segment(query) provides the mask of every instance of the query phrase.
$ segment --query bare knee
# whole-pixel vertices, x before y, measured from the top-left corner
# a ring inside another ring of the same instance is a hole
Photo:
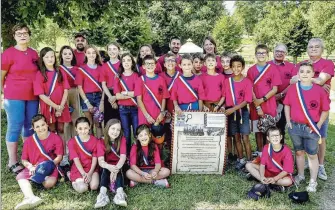
[[[55,178],[48,178],[47,180],[43,182],[43,186],[47,189],[49,189],[55,186],[55,185],[57,181],[57,179]]]
[[[163,177],[168,177],[170,174],[170,170],[166,168],[161,168],[159,173],[161,173],[159,174]]]
[[[318,158],[317,154],[313,155],[309,155],[308,153],[308,158],[312,160],[314,160]]]
[[[248,162],[247,162],[245,166],[245,167],[249,172],[250,170],[250,168],[251,170],[253,166],[251,165],[254,163]]]
[[[306,151],[301,151],[303,150],[299,151],[296,151],[296,156],[304,156],[305,152]]]
[[[127,170],[126,174],[127,178],[132,179],[134,175],[134,171],[132,169],[128,169],[130,170]]]
[[[72,185],[76,192],[80,193],[84,193],[84,192],[88,191],[88,185],[83,182],[72,182]]]

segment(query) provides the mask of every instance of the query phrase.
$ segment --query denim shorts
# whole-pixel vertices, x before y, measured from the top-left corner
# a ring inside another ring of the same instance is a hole
[[[236,134],[249,135],[250,133],[249,110],[248,112],[248,110],[245,106],[243,109],[242,107],[242,121],[241,119],[239,111],[236,112],[236,118],[234,113],[228,116],[228,137],[230,137]]]
[[[294,149],[295,151],[299,151],[304,150],[307,154],[312,155],[313,155],[317,154],[318,150],[318,142],[319,138],[318,134],[317,134],[311,130],[309,126],[305,124],[302,124],[291,121],[292,127],[292,129],[288,127],[288,133],[293,143]]]
[[[327,134],[329,122],[329,116],[328,116],[322,125],[320,129],[320,133],[322,138],[327,138]]]
[[[195,102],[183,104],[179,104],[180,109],[185,111],[192,110],[199,110],[199,105],[198,101]]]
[[[9,142],[18,142],[21,132],[23,137],[27,137],[31,136],[34,132],[32,128],[31,121],[34,115],[38,114],[39,101],[37,100],[15,100],[5,99],[4,102],[4,108],[6,112],[7,118],[7,127],[6,140]]]
[[[99,107],[102,95],[102,93],[100,92],[95,92],[93,93],[87,93],[85,94],[90,103],[93,107]],[[84,102],[84,101],[80,96],[80,102],[81,108],[83,112],[88,111],[88,107],[87,106]]]

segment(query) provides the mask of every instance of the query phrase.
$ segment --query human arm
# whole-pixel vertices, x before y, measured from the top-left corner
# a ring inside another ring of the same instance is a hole
[[[117,97],[112,95],[110,91],[107,86],[107,84],[104,80],[102,83],[103,92],[107,95],[108,99],[108,100],[111,104],[111,105],[115,103],[117,99]]]
[[[84,102],[87,106],[89,110],[93,109],[93,107],[90,103],[81,85],[78,85],[78,91],[80,96]]]
[[[177,100],[173,100],[173,103],[175,108],[175,112],[179,115],[183,114],[182,113],[182,111],[178,104]]]
[[[214,110],[215,112],[221,109],[224,103],[225,99],[224,95],[223,97],[221,97],[220,101],[218,103],[214,108]]]
[[[3,90],[5,78],[8,72],[9,71],[1,70],[1,91],[3,94]]]
[[[159,123],[164,119],[165,115],[166,100],[167,99],[163,99],[162,102],[160,113],[157,118],[155,122],[158,123]]]
[[[292,129],[291,119],[290,114],[290,106],[286,105],[285,106],[284,108],[285,116],[288,128]]]
[[[321,86],[323,86],[330,78],[331,80],[331,75],[327,73],[323,72],[320,72],[319,77],[315,78],[312,78],[312,82],[315,84],[317,84]]]
[[[137,100],[138,106],[141,110],[147,121],[151,124],[155,123],[155,120],[151,117],[153,116],[150,116],[146,109],[144,104],[142,100],[142,95],[138,95],[140,96],[137,96]]]
[[[319,122],[317,124],[318,128],[320,129],[322,125],[327,118],[329,114],[329,111],[322,111]]]
[[[229,115],[240,109],[241,109],[248,104],[246,103],[248,102],[244,101],[243,102],[233,107],[226,110],[225,109],[225,114],[228,115]]]
[[[138,174],[145,178],[146,179],[152,179],[152,176],[146,172],[142,171],[138,166],[134,165],[130,166],[130,168]]]

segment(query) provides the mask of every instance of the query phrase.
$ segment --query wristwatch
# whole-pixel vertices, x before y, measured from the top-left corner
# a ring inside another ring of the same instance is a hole
[[[280,96],[283,98],[285,95],[285,93],[280,93]]]
[[[262,98],[265,103],[267,100],[266,96],[263,96]]]
[[[164,111],[160,111],[161,114],[165,117],[165,116],[167,112],[166,110]]]

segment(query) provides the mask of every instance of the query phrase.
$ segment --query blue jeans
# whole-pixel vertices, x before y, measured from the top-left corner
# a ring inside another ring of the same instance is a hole
[[[30,101],[22,100],[15,100],[5,99],[4,102],[4,108],[6,112],[7,118],[7,127],[6,140],[9,142],[18,142],[21,132],[22,130],[22,136],[25,137],[31,136],[34,132],[32,128],[31,121],[34,115],[38,114],[39,101],[37,100],[28,100]]]
[[[132,125],[134,135],[136,134],[136,130],[138,126],[138,107],[136,106],[126,106],[120,105],[119,108],[121,123],[127,143],[127,156],[131,155],[130,154],[131,145],[131,127]]]
[[[242,120],[240,114],[240,113],[238,110],[234,115],[234,113],[228,116],[228,138],[237,134],[247,135],[251,134],[250,133],[249,112],[246,106],[245,108],[242,108]],[[235,114],[236,114],[236,119],[233,118],[235,118]]]
[[[199,105],[198,101],[195,102],[183,104],[179,104],[180,109],[185,111],[190,110],[199,110]]]
[[[103,169],[101,176],[100,187],[106,187],[107,189],[109,188],[110,180],[110,174],[111,172],[107,169]],[[115,182],[116,189],[118,189],[120,187],[124,188],[124,183],[123,172],[121,168],[117,175]]]
[[[319,137],[315,132],[311,132],[311,130],[308,125],[304,124],[302,124],[291,121],[292,127],[292,129],[288,128],[288,134],[289,134],[293,144],[294,148],[295,151],[299,151],[304,150],[307,154],[312,155],[313,155],[317,154],[318,150],[318,143]]]
[[[102,95],[102,93],[100,92],[97,92],[93,93],[86,93],[86,96],[92,106],[95,107],[99,108],[100,103]],[[83,112],[88,111],[88,107],[87,106],[84,102],[82,98],[80,96],[80,102],[81,108]]]

